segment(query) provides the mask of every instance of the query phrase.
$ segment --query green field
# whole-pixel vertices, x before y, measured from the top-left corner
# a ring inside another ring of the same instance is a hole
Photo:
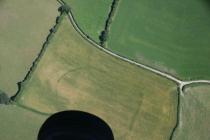
[[[50,42],[48,47],[31,76],[22,87],[22,89],[15,100],[17,103],[44,113],[53,113],[65,110],[79,110],[88,112],[97,115],[108,123],[114,131],[115,139],[118,140],[134,140],[137,138],[141,138],[141,140],[164,140],[168,139],[176,123],[177,99],[177,89],[176,84],[169,80],[136,66],[123,61],[108,54],[93,46],[80,36],[73,27],[67,17],[65,17],[60,25],[58,30]]]
[[[113,0],[64,0],[71,8],[71,9],[78,24],[82,30],[84,32],[94,40],[94,41],[99,42],[99,37],[101,33],[101,32],[104,28],[106,19],[107,19],[110,9],[112,1]]]
[[[47,116],[40,115],[21,108],[17,106],[13,105],[8,106],[0,105],[0,139],[5,140],[37,140],[37,136],[40,128],[43,123],[47,117]]]
[[[176,76],[182,79],[210,79],[210,62],[209,64],[210,56],[210,46],[209,48],[210,40],[210,2],[207,0],[177,0],[173,1],[163,0],[135,0],[131,1],[125,0],[121,0],[118,9],[118,11],[112,24],[108,44],[108,48],[115,52],[141,63],[146,64]]]
[[[50,29],[55,22],[55,19],[58,13],[57,10],[59,3],[55,0],[50,0],[52,1],[46,0],[0,0],[0,89],[6,92],[10,96],[14,95],[17,91],[17,87],[16,83],[23,80],[33,61],[36,57],[41,48]]]
[[[173,140],[209,140],[210,138],[210,111],[210,85],[196,85],[191,87],[187,87],[184,92],[184,96],[181,96],[180,105],[181,116],[180,119],[179,127],[178,127]]]
[[[7,140],[37,140],[37,136],[41,126],[50,114],[68,110],[75,110],[84,111],[95,115],[104,120],[112,128],[115,140],[210,140],[210,84],[196,84],[186,85],[182,93],[178,95],[178,86],[182,86],[184,82],[179,85],[173,81],[141,67],[135,65],[113,56],[87,41],[87,37],[99,43],[99,37],[104,28],[113,0],[62,0],[65,2],[54,0],[0,0],[0,127],[0,139]],[[182,80],[201,79],[210,79],[210,17],[210,2],[206,0],[182,0],[172,1],[162,0],[158,1],[136,0],[130,1],[120,0],[115,14],[111,14],[109,25],[107,32],[109,37],[107,42],[103,42],[108,49],[117,54],[167,73]],[[65,3],[69,5],[79,29],[74,25],[70,17],[64,13],[69,10]],[[22,80],[21,89],[17,91],[17,84]],[[10,96],[13,96],[11,101],[5,96],[4,92]],[[58,7],[64,4],[59,10],[62,14],[58,17]],[[81,37],[80,30],[86,34]]]

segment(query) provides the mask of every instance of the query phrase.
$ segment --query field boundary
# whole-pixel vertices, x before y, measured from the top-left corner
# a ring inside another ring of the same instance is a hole
[[[183,93],[182,89],[179,85],[179,87],[177,87],[178,94],[177,97],[178,95],[177,100],[177,110],[176,119],[176,123],[174,127],[171,132],[169,139],[169,140],[173,140],[174,135],[179,125],[180,121],[180,114],[181,116],[180,109],[180,105],[181,101],[180,97]]]
[[[178,98],[178,102],[177,115],[177,121],[176,125],[173,130],[172,132],[169,140],[173,140],[174,135],[178,127],[179,127],[181,115],[182,115],[180,110],[181,96],[183,97],[185,96],[184,94],[184,90],[191,87],[197,87],[202,85],[206,85],[210,86],[210,82],[209,81],[207,82],[201,80],[199,81],[192,81],[187,83],[183,86],[179,86]]]
[[[50,113],[47,113],[41,112],[32,108],[22,105],[16,102],[12,104],[15,105],[21,108],[32,112],[37,114],[45,116],[49,116],[53,114]]]
[[[109,33],[110,27],[114,18],[116,12],[119,5],[120,0],[112,0],[110,11],[109,11],[107,19],[106,19],[104,28],[101,32],[100,37],[99,35],[100,44],[102,47],[106,47],[106,43],[109,37]]]
[[[29,70],[23,80],[17,83],[18,87],[18,90],[14,96],[10,97],[11,104],[13,102],[15,102],[20,98],[22,90],[24,89],[25,85],[28,81],[29,79],[30,81],[31,77],[37,66],[47,48],[50,43],[50,41],[54,36],[54,35],[57,31],[61,22],[62,22],[62,20],[65,15],[65,13],[58,10],[60,13],[60,15],[56,17],[56,23],[50,30],[50,32],[46,38],[46,41],[44,42],[42,47],[39,53],[36,58],[33,62]]]

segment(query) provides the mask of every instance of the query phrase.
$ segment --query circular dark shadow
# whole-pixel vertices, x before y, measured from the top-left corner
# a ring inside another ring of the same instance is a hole
[[[85,112],[77,111],[66,111],[58,113],[57,113],[48,118],[45,122],[40,129],[38,136],[38,140],[114,140],[113,134],[111,129],[103,120],[96,116]]]

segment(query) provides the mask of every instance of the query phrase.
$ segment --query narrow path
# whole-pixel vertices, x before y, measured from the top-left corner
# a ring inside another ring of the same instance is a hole
[[[193,80],[191,81],[185,81],[181,82],[180,87],[183,88],[185,86],[192,84],[200,83],[203,84],[201,83],[206,84],[210,84],[210,80]]]

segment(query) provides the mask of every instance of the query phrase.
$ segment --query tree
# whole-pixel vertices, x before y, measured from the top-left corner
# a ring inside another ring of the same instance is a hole
[[[60,11],[61,13],[65,13],[63,12],[68,13],[70,12],[70,7],[66,4],[62,5],[61,7],[59,7],[58,11]]]
[[[60,23],[61,21],[61,17],[59,16],[57,17],[56,18],[56,24]]]

